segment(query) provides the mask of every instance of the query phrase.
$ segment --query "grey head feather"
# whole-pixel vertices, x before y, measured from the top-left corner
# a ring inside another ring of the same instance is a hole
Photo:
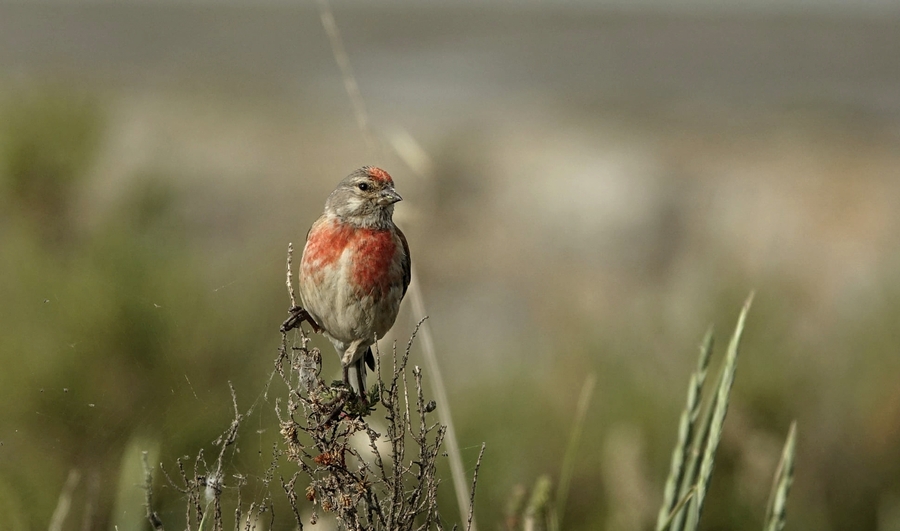
[[[392,226],[392,217],[394,210],[394,204],[401,199],[394,189],[392,180],[381,177],[387,173],[376,169],[379,173],[375,173],[376,177],[372,177],[373,169],[367,166],[355,171],[342,180],[328,198],[325,205],[325,213],[336,217],[343,221],[355,226],[378,229],[386,229]]]

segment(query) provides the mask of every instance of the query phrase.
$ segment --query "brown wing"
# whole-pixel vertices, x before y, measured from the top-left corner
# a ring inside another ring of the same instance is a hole
[[[402,231],[398,228],[396,228],[396,232],[402,244],[404,253],[403,270],[404,275],[403,280],[403,287],[402,294],[404,297],[406,293],[411,280],[411,259],[410,252],[407,240]]]

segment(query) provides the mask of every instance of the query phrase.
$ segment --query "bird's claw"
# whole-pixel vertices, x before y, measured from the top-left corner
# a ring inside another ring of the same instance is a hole
[[[299,306],[294,306],[289,310],[290,316],[283,323],[280,328],[281,333],[285,333],[295,328],[299,328],[304,320],[309,323],[315,333],[321,332],[321,328],[310,315],[307,310]]]
[[[345,409],[352,414],[361,417],[368,415],[374,408],[377,403],[377,399],[373,402],[370,398],[364,391],[359,393],[355,391],[349,380],[349,365],[343,365],[342,370],[343,380],[334,383],[351,391],[352,395],[345,405]],[[362,382],[360,378],[359,384],[362,389]],[[378,395],[373,393],[374,398]]]

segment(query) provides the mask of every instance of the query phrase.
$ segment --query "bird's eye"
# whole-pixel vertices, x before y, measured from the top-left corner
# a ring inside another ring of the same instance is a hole
[[[365,182],[362,182],[357,185],[357,186],[359,190],[364,191],[364,192],[369,190],[370,188],[369,184]]]

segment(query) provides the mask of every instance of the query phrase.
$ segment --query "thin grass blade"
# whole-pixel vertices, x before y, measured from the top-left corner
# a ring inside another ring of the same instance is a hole
[[[580,444],[587,411],[592,397],[596,382],[596,375],[592,372],[586,379],[582,387],[576,409],[575,421],[569,439],[563,461],[556,497],[556,514],[559,520],[553,524],[561,527],[572,476],[576,462],[577,451]]]
[[[696,491],[696,489],[692,487],[687,493],[675,506],[666,518],[661,527],[662,530],[668,529],[674,519],[679,513],[684,506],[692,499]]]
[[[696,422],[700,410],[702,389],[707,375],[709,362],[713,348],[713,331],[711,326],[706,333],[700,347],[700,354],[696,371],[692,375],[690,380],[686,404],[680,418],[678,430],[678,439],[672,454],[672,458],[669,475],[666,482],[664,492],[664,500],[659,512],[656,527],[657,531],[661,531],[672,522],[676,506],[680,509],[679,498],[679,487],[686,472],[686,465],[694,442]],[[683,501],[686,495],[680,496]]]
[[[727,348],[725,360],[719,379],[713,406],[711,412],[708,437],[705,444],[696,485],[697,489],[696,494],[689,506],[686,525],[684,529],[691,531],[697,529],[702,511],[703,505],[714,467],[715,455],[721,436],[735,374],[740,341],[745,324],[747,315],[754,295],[751,293],[744,305],[741,312],[734,332]]]
[[[552,509],[551,500],[552,483],[549,476],[543,474],[536,482],[533,488],[531,496],[525,510],[523,522],[523,531],[549,531],[549,513]]]
[[[796,446],[796,420],[791,425],[774,479],[766,514],[764,531],[782,531],[786,521],[786,502],[793,480],[794,461]]]

